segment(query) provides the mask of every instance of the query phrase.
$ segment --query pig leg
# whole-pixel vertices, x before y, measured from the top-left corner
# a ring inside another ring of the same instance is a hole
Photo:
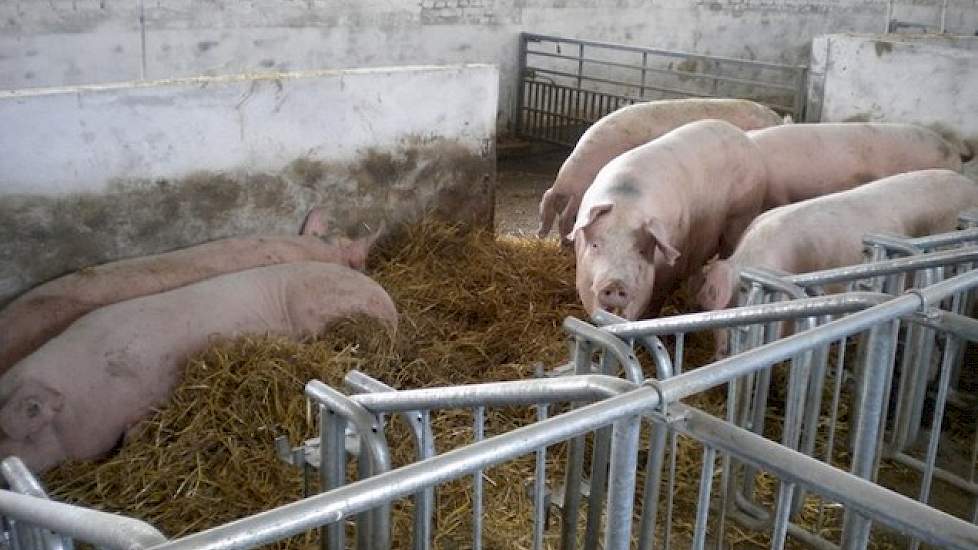
[[[571,246],[572,243],[566,238],[572,231],[574,226],[581,201],[581,196],[570,196],[568,199],[564,208],[559,217],[560,240],[563,246]]]
[[[740,238],[754,219],[756,213],[752,213],[733,217],[729,220],[720,238],[719,247],[719,258],[728,258],[733,254],[735,250]]]
[[[557,213],[557,207],[555,202],[559,196],[552,187],[544,192],[539,206],[540,224],[537,233],[538,238],[545,238],[550,231],[553,225],[554,219]]]

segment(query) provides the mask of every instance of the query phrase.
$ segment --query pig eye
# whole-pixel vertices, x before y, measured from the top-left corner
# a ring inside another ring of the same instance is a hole
[[[40,412],[40,404],[32,401],[27,404],[26,411],[28,418],[33,418],[37,416]]]
[[[598,244],[595,242],[591,244],[591,248],[593,249],[597,249],[598,248]]]

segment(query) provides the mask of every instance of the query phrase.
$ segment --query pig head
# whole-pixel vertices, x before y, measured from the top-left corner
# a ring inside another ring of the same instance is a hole
[[[315,207],[308,212],[300,228],[299,234],[305,236],[314,236],[324,240],[334,246],[343,251],[347,265],[362,272],[366,265],[366,259],[371,248],[386,229],[386,224],[382,221],[377,230],[372,233],[357,239],[351,239],[345,236],[330,237],[330,226],[327,212],[321,207]]]
[[[59,429],[60,421],[65,413],[65,399],[61,393],[36,381],[22,381],[7,395],[0,395],[0,456],[17,456],[33,466],[36,471],[44,471],[65,460],[67,455]]]
[[[673,246],[667,224],[654,215],[644,215],[640,210],[609,202],[603,202],[592,206],[578,216],[578,221],[568,237],[574,242],[577,265],[576,285],[580,297],[589,314],[600,308],[630,320],[635,320],[652,309],[656,314],[672,288],[671,268],[681,253]]]

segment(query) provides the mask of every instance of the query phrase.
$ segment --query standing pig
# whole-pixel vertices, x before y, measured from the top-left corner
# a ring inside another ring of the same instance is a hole
[[[782,120],[778,114],[761,104],[739,99],[679,99],[654,101],[631,105],[617,110],[604,117],[588,128],[559,170],[554,183],[544,194],[539,206],[540,220],[539,237],[543,238],[549,233],[556,216],[562,239],[568,235],[577,215],[581,198],[594,180],[600,169],[617,156],[690,122],[706,119],[724,120],[744,130],[758,129],[780,124]],[[558,217],[558,202],[565,203]]]
[[[656,315],[666,299],[682,279],[695,272],[719,251],[731,250],[737,238],[759,211],[763,201],[765,168],[754,144],[741,130],[729,123],[715,119],[690,123],[614,159],[599,172],[593,185],[585,192],[571,237],[576,251],[578,293],[589,314],[599,307],[633,321],[646,313]]]
[[[962,158],[960,153],[933,130],[908,124],[873,123],[827,123],[823,124],[796,124],[751,131],[747,133],[763,154],[768,173],[768,190],[765,199],[765,209],[771,208],[847,189],[891,175],[918,170],[939,168],[960,171]]]
[[[346,240],[326,243],[317,238],[306,236],[237,238],[224,239],[162,254],[117,261],[67,275],[36,287],[13,301],[0,312],[0,374],[63,330],[78,318],[99,307],[134,298],[162,292],[215,276],[262,266],[301,261],[314,261],[334,263],[362,269],[369,250],[377,234],[355,241]]]
[[[740,272],[745,267],[759,267],[790,273],[803,273],[857,264],[863,261],[863,236],[868,233],[885,233],[914,237],[953,230],[956,226],[958,212],[978,206],[978,184],[955,172],[948,170],[924,170],[891,176],[847,191],[839,192],[770,210],[757,218],[746,231],[732,256],[715,262],[704,268],[704,283],[697,295],[698,305],[707,310],[723,309],[733,304]]]
[[[181,378],[181,369],[189,356],[205,348],[213,336],[231,337],[247,333],[268,333],[297,337],[319,333],[330,322],[357,314],[371,315],[394,330],[397,322],[397,312],[388,294],[366,275],[342,266],[311,261],[256,268],[213,278],[184,287],[107,306],[87,314],[0,377],[0,457],[19,455],[33,472],[42,472],[67,459],[92,459],[106,454],[134,424],[167,399]]]

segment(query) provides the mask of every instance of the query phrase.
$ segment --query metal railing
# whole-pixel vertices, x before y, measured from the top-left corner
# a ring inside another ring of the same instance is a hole
[[[695,97],[726,97],[752,99],[801,121],[804,116],[807,67],[649,48],[521,32],[519,46],[516,133],[522,136],[572,147],[587,127],[612,111],[632,103],[657,99]]]
[[[978,547],[978,527],[929,505],[925,487],[920,502],[884,488],[878,474],[880,462],[892,456],[882,444],[887,427],[887,393],[895,368],[917,369],[926,362],[911,333],[899,325],[923,327],[945,335],[937,403],[946,398],[951,365],[961,342],[978,340],[978,322],[953,310],[978,284],[978,271],[968,270],[978,255],[965,233],[927,237],[925,247],[961,246],[816,273],[787,276],[746,272],[748,304],[733,309],[630,322],[599,312],[593,325],[569,317],[563,325],[573,343],[572,361],[546,377],[540,368],[537,379],[396,391],[354,370],[345,377],[349,395],[312,380],[305,392],[318,413],[320,438],[299,449],[280,452],[285,460],[318,468],[323,492],[265,512],[175,540],[109,538],[107,523],[91,523],[99,536],[94,542],[112,547],[199,548],[251,548],[320,528],[328,548],[344,548],[347,518],[355,520],[357,548],[391,547],[391,507],[397,499],[413,499],[412,548],[431,547],[435,493],[443,483],[472,478],[472,547],[482,547],[483,470],[528,455],[535,457],[531,523],[533,548],[545,548],[550,508],[560,504],[560,548],[668,548],[688,534],[690,547],[703,548],[710,539],[720,544],[737,529],[770,539],[771,548],[782,548],[788,536],[818,548],[865,548],[874,523],[924,543],[947,548]],[[0,495],[0,514],[87,541],[72,518],[76,508],[31,497],[47,507],[28,516],[26,502]],[[717,329],[733,330],[736,355],[688,371],[684,348],[689,335]],[[470,410],[475,441],[436,455],[431,426],[433,412]],[[416,460],[392,469],[385,417],[400,414],[414,439]],[[537,422],[487,438],[484,429],[488,411],[501,407],[533,407]],[[851,439],[848,443],[834,432],[842,396],[843,373],[856,372],[857,390],[852,392]],[[680,401],[698,397],[726,385],[726,400],[718,417]],[[677,462],[693,452],[699,459],[698,476],[678,471]],[[847,282],[850,293],[810,296],[832,282]],[[656,378],[647,378],[632,344],[648,352]],[[690,530],[677,523],[680,504],[696,511]],[[786,379],[786,396],[779,405],[771,394],[779,375]],[[936,445],[919,462],[936,478]],[[552,465],[555,445],[566,445],[560,469]],[[358,480],[348,483],[346,465],[355,456]],[[822,406],[822,390],[832,380],[828,409]],[[832,450],[847,445],[846,461],[842,464]],[[126,519],[106,514],[114,531]],[[846,342],[858,342],[860,353],[846,353]],[[780,329],[783,322],[793,324],[794,333],[787,337]],[[937,414],[930,432],[941,434],[941,420]],[[922,283],[905,293],[900,281]],[[647,447],[641,450],[643,429],[648,431]],[[813,504],[818,517],[804,517]],[[791,299],[772,302],[786,292]]]

